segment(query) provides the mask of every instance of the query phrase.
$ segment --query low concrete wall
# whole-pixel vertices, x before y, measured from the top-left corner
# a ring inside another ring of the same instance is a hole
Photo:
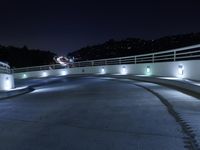
[[[9,90],[13,88],[14,88],[14,79],[12,74],[2,74],[1,72],[0,77],[0,91],[4,91]]]
[[[31,72],[16,73],[15,72],[14,77],[20,79],[24,78],[37,77],[56,76],[60,76],[68,74],[130,74],[137,75],[156,76],[173,77],[186,78],[194,80],[200,80],[200,70],[199,63],[200,65],[200,60],[191,60],[189,61],[183,61],[169,62],[153,63],[133,64],[125,65],[127,64],[121,65],[100,66],[87,67],[73,68],[62,69],[52,70],[35,71]]]
[[[34,90],[32,87],[25,87],[21,89],[17,89],[6,91],[8,92],[0,92],[0,100],[12,97],[24,94],[30,92]]]

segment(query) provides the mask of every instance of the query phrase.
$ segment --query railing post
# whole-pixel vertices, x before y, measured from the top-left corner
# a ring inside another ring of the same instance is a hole
[[[152,54],[152,63],[154,63],[154,54]]]
[[[135,64],[137,63],[137,59],[136,61],[137,57],[135,55]]]
[[[176,51],[174,51],[174,61],[176,61]]]

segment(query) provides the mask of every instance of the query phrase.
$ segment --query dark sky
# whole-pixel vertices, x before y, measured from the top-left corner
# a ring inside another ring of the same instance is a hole
[[[119,39],[130,37],[137,37],[147,39],[154,39],[162,36],[194,32],[200,32],[200,0],[171,0],[136,0],[127,1],[125,0],[120,1],[114,0],[78,0],[80,1],[72,0],[33,0],[0,0],[0,44],[5,45],[10,45],[21,46],[26,45],[31,48],[37,48],[45,50],[51,50],[60,54],[64,54],[70,51],[76,50],[82,47],[89,45],[101,43],[112,38]]]

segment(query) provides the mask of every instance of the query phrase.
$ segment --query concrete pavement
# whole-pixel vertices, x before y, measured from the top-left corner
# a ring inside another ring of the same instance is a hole
[[[0,102],[0,149],[5,150],[93,150],[151,150],[183,150],[186,145],[184,139],[187,135],[182,130],[181,126],[176,121],[173,116],[169,114],[167,108],[155,95],[141,87],[135,85],[131,82],[122,82],[113,78],[101,77],[72,77],[70,78],[62,78],[59,82],[55,82],[51,84],[37,86],[35,91],[21,96],[5,100]]]

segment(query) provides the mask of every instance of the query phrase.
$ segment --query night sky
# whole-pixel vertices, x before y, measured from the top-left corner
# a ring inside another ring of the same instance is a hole
[[[36,48],[53,51],[59,54],[65,54],[68,52],[73,51],[85,46],[89,45],[102,43],[112,38],[117,39],[123,39],[129,37],[135,37],[147,39],[153,39],[168,35],[181,34],[195,32],[200,32],[200,0],[190,0],[186,1],[182,0],[178,1],[162,0],[158,1],[154,0],[137,0],[128,1],[124,0],[120,1],[114,0],[78,0],[80,1],[72,0],[53,0],[55,1],[47,0],[0,0],[0,44],[7,45],[21,46],[26,45],[30,48]]]

